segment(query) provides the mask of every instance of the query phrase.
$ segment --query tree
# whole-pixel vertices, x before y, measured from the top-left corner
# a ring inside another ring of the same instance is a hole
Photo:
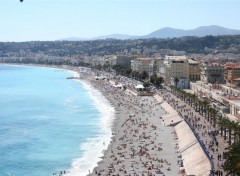
[[[191,108],[193,104],[196,104],[194,103],[197,99],[197,96],[194,94],[193,93],[190,97],[190,98],[191,103],[190,101]]]
[[[160,86],[164,81],[165,80],[161,77],[157,77],[157,75],[155,72],[152,76],[151,74],[150,81],[150,83],[154,84],[158,89]]]
[[[206,99],[203,100],[203,105],[205,116],[206,118],[207,114],[207,110],[210,106],[210,104],[208,100]]]
[[[130,77],[130,75],[132,71],[133,70],[129,67],[126,67],[125,70],[126,75]]]
[[[143,71],[141,75],[141,76],[143,80],[147,78],[148,78],[148,73],[145,71]]]
[[[144,81],[143,86],[146,88],[150,87],[150,83],[149,82],[145,82]]]
[[[236,176],[240,175],[240,142],[236,143],[235,143],[231,145],[228,149],[229,149],[228,152],[225,153],[224,156],[226,159],[225,163],[224,164],[224,170],[227,171],[227,175],[231,175]]]
[[[163,77],[158,77],[156,80],[155,85],[158,89],[160,86],[164,81]]]
[[[131,74],[132,77],[136,79],[139,77],[139,72],[135,71],[132,71]]]
[[[179,81],[179,80],[176,76],[174,79],[175,87],[177,87],[177,85]]]
[[[221,136],[223,136],[223,131],[225,131],[224,128],[226,119],[228,118],[221,116],[218,120],[218,122],[217,123],[220,128],[221,133],[220,131]]]
[[[153,84],[155,84],[157,78],[157,74],[155,72],[154,74],[150,76],[150,82]]]
[[[99,64],[95,66],[96,69],[101,70],[102,69],[102,65]]]
[[[105,63],[103,66],[104,71],[105,70],[109,70],[110,66],[110,64],[109,63]]]
[[[211,123],[213,123],[213,127],[217,126],[216,125],[216,123],[218,116],[218,112],[220,112],[216,109],[213,109],[211,121]],[[212,121],[213,121],[214,122],[212,122]]]

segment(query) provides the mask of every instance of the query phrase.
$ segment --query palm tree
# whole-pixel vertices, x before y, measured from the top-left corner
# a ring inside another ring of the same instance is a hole
[[[220,118],[219,118],[217,123],[220,128],[221,132],[221,134],[220,132],[221,136],[223,136],[223,132],[225,123],[225,119],[227,119],[221,116]]]
[[[200,115],[203,115],[203,110],[204,102],[202,100],[198,100],[199,104],[199,111]]]
[[[227,173],[227,175],[238,176],[240,175],[240,142],[236,143],[234,143],[228,148],[228,152],[225,153],[224,156],[226,159],[225,163],[224,164],[224,169]]]
[[[191,106],[192,108],[192,104],[196,102],[197,98],[197,97],[194,93],[191,97]]]
[[[233,140],[234,144],[236,142],[240,142],[239,139],[240,141],[240,123],[238,122],[232,122],[232,125],[234,133],[234,142]]]
[[[232,135],[232,131],[234,136],[233,138],[233,142],[239,142],[240,136],[240,127],[239,122],[231,121],[229,119],[228,126],[228,127],[231,133],[229,133],[230,137]],[[230,139],[229,144],[231,144],[231,140]]]
[[[230,121],[230,120],[225,117],[221,119],[218,123],[222,128],[224,132],[224,140],[227,140],[227,128],[229,127]]]
[[[181,89],[179,89],[179,93],[181,97],[182,101],[184,101],[185,103],[186,92]]]
[[[210,120],[211,124],[213,123],[214,128],[216,125],[217,120],[218,116],[218,112],[219,113],[217,109],[213,109],[212,111],[211,122]],[[212,121],[213,121],[213,122],[212,123]]]
[[[228,119],[228,118],[225,117],[221,119],[218,122],[218,124],[221,128],[222,129],[224,130],[224,140],[227,140],[227,130],[228,132],[228,141],[230,146],[232,143],[232,133],[234,130],[234,134],[237,135],[233,137],[235,138],[239,137],[238,135],[239,131],[238,133],[240,126],[239,128],[239,124]]]
[[[148,73],[145,71],[144,70],[141,74],[142,81],[143,80],[144,80],[149,77]]]
[[[186,96],[188,105],[190,105],[191,96],[192,94],[186,92]]]
[[[203,104],[204,109],[205,117],[207,116],[207,108],[209,108],[209,104],[210,104],[208,100],[204,99]]]
[[[212,106],[208,107],[207,112],[207,119],[209,122],[210,118],[212,111],[212,107],[210,107]]]

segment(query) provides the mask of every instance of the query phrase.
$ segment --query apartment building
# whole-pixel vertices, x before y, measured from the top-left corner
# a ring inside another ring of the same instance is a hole
[[[188,61],[186,57],[187,56],[167,56],[165,57],[166,69],[167,78],[170,79],[174,79],[176,76],[179,80],[180,78],[189,79],[189,66]]]
[[[234,80],[238,79],[239,77],[240,79],[240,64],[238,63],[227,63],[224,65],[225,75],[224,73],[225,80],[227,83],[231,83],[231,84],[235,82]]]
[[[188,88],[189,86],[189,65],[188,60],[186,56],[165,56],[165,62],[164,60],[165,70],[165,75],[164,77],[166,84],[170,84],[174,85],[175,84],[174,79],[177,78],[178,78],[179,81],[177,87],[182,88]]]
[[[201,74],[200,68],[200,64],[199,62],[194,60],[195,59],[188,59],[189,67],[189,77],[190,81],[195,82],[200,80],[200,74],[201,76],[200,72]]]
[[[210,64],[202,64],[201,67],[201,81],[204,82],[214,84],[221,84],[225,82],[224,75],[224,66],[218,63],[212,63]]]
[[[131,56],[127,56],[121,55],[123,56],[117,56],[116,59],[116,65],[129,66],[131,65],[131,60],[135,59],[135,57]]]
[[[154,73],[155,69],[154,70],[155,64],[154,65],[155,60],[152,58],[138,58],[131,61],[131,67],[132,71],[136,71],[140,73],[142,73],[144,71],[148,73],[150,75],[152,75]]]
[[[233,101],[229,101],[230,107],[230,114],[236,117],[239,122],[240,120],[240,100],[237,100]]]

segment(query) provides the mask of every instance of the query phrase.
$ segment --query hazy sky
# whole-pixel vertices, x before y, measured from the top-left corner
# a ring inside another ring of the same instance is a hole
[[[236,29],[240,29],[240,15],[239,11],[240,7],[240,0],[26,0],[22,3],[17,0],[0,0],[0,41],[18,41],[41,40],[55,40],[68,37],[74,37],[87,38],[116,33],[135,35],[145,35],[163,27],[170,27],[184,29],[192,29],[200,26],[213,25],[218,25],[229,28]]]

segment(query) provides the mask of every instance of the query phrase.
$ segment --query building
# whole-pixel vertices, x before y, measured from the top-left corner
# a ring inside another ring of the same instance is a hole
[[[84,63],[89,65],[93,64],[92,63],[93,58],[89,57],[84,57]]]
[[[233,101],[229,101],[230,107],[230,114],[236,117],[239,122],[240,120],[240,100],[237,100]]]
[[[165,57],[166,69],[166,79],[173,80],[174,78],[183,79],[189,79],[189,64],[186,56],[167,56]]]
[[[212,103],[212,106],[215,108],[220,110],[220,112],[225,114],[227,118],[231,119],[229,120],[240,121],[240,97],[239,99],[240,92],[239,90],[233,89],[232,88],[225,85],[221,85],[221,89],[214,89],[212,84],[209,84],[199,81],[194,83],[192,81],[191,84],[191,89],[194,93],[195,94],[200,97],[205,98],[211,99],[211,101],[214,100],[214,103]]]
[[[200,63],[192,59],[188,59],[189,67],[189,77],[190,81],[195,82],[200,80],[201,71],[200,70]]]
[[[202,64],[201,67],[201,81],[204,82],[214,84],[223,84],[225,82],[224,75],[224,66],[218,63],[212,63],[210,64]]]
[[[131,60],[135,59],[135,57],[131,56],[117,56],[116,61],[116,65],[129,66],[131,65]]]
[[[240,64],[236,63],[227,63],[224,65],[225,75],[224,73],[225,79],[225,80],[227,83],[231,83],[231,85],[234,81],[235,80],[239,78],[240,78]]]
[[[148,73],[150,75],[152,75],[155,71],[154,66],[155,68],[155,60],[152,58],[138,58],[131,61],[131,67],[132,71],[136,71],[140,73],[144,72],[144,71]]]
[[[237,79],[233,79],[232,83],[238,87],[239,87],[240,82],[240,78],[235,78]]]
[[[165,74],[164,79],[167,85],[168,84],[174,85],[177,83],[177,87],[184,89],[189,87],[189,64],[186,56],[165,56],[164,64],[165,68]],[[178,82],[174,82],[177,77]]]
[[[156,69],[155,70],[158,76],[159,77],[163,77],[164,79],[165,73],[164,59],[160,57],[159,57],[155,59],[155,67]]]
[[[117,64],[116,63],[117,56],[112,56],[110,57],[109,58],[109,63],[111,67]]]

